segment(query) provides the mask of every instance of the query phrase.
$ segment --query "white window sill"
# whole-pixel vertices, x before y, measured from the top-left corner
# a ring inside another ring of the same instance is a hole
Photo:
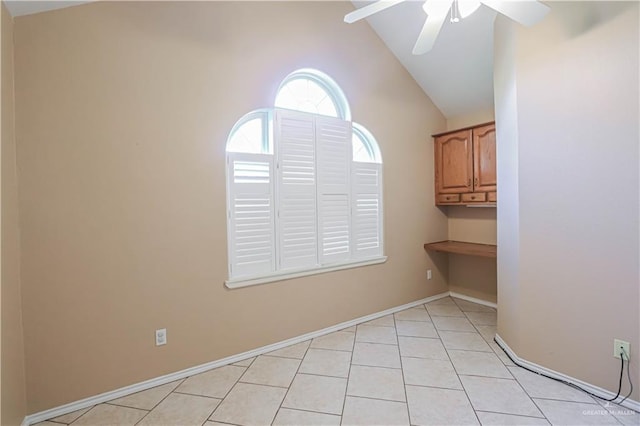
[[[371,265],[380,264],[386,262],[387,256],[372,258],[354,262],[338,264],[311,269],[285,272],[275,272],[271,274],[253,278],[244,278],[232,279],[225,281],[225,287],[232,289],[256,285],[272,282],[319,274],[335,271]]]

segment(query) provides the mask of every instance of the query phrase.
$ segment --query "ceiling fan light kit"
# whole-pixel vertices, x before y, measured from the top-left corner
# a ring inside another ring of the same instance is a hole
[[[530,26],[540,21],[548,12],[550,8],[538,0],[426,0],[422,6],[427,16],[425,22],[412,51],[413,55],[421,55],[431,50],[447,16],[450,15],[450,22],[456,23],[474,13],[482,4],[525,26]],[[379,0],[345,15],[344,22],[352,23],[370,16],[400,3],[406,0]]]

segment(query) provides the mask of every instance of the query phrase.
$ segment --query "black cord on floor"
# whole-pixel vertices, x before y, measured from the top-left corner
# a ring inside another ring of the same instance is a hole
[[[536,374],[562,383],[579,390],[599,399],[610,402],[615,401],[620,395],[622,384],[622,380],[624,368],[624,359],[621,352],[621,367],[619,381],[619,387],[616,396],[610,399],[604,398],[591,392],[586,390],[575,384],[562,379],[556,378],[534,370],[526,366],[522,365],[512,358],[510,354],[506,351],[494,337],[494,341],[505,353],[510,360],[517,366],[531,372]],[[627,359],[627,370],[630,387],[630,392],[617,404],[620,404],[626,400],[633,392],[633,385],[631,379],[629,368],[630,368],[630,361],[626,352],[623,348],[622,351]]]
[[[630,369],[630,360],[629,356],[623,348],[621,348],[622,352],[623,352],[627,359],[627,372],[628,380],[630,385],[630,389],[629,394],[622,399],[618,404],[622,404],[631,394],[633,391],[633,385],[631,380]]]

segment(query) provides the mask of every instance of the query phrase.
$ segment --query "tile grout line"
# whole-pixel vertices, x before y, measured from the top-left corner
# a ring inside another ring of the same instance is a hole
[[[335,376],[324,374],[315,373],[303,372],[297,372],[296,375],[305,375],[317,377],[335,378],[342,379],[348,379],[348,375],[347,377],[341,376]]]
[[[118,404],[108,401],[104,403],[103,403],[111,406],[118,407],[133,409],[135,409],[149,412],[153,409],[144,409],[136,407],[126,405],[122,404]],[[162,399],[166,398],[166,396],[162,398]]]
[[[288,386],[281,386],[273,385],[262,383],[258,383],[250,382],[239,380],[238,383],[251,385],[256,386],[263,386],[271,388],[282,389],[287,389],[290,387]]]
[[[66,423],[52,420],[46,420],[49,422],[58,424],[62,425],[66,425],[66,426],[70,425],[70,423]],[[81,417],[80,415],[78,418]],[[76,418],[74,421],[77,420]]]
[[[185,379],[181,379],[179,383],[164,397],[150,409],[135,407],[122,404],[112,402],[122,398],[117,398],[113,400],[104,402],[103,404],[106,404],[119,407],[129,408],[147,411],[147,414],[153,410],[165,399],[179,387],[186,378]],[[129,396],[137,395],[135,394],[145,392],[145,391],[140,391]],[[193,396],[199,396],[198,394]],[[155,388],[151,388],[150,390]],[[145,415],[143,418],[147,416]]]
[[[153,408],[146,413],[139,421],[134,424],[137,425],[141,422],[155,409],[165,400],[172,394],[174,393],[175,389],[176,389],[188,378],[184,378],[174,387],[172,391],[171,391],[157,403],[155,404]],[[210,414],[208,415],[212,414],[215,409],[215,407]],[[205,421],[205,423],[208,418],[208,416],[207,417]]]
[[[401,370],[402,372],[402,367],[392,367],[376,365],[363,364],[357,363],[352,363],[352,365],[360,367],[365,367],[378,368],[392,370]]]
[[[366,323],[362,324],[357,324],[360,326],[372,327],[387,328],[395,328],[395,326],[391,326],[381,325],[371,324]]]
[[[323,347],[313,346],[313,341],[319,338],[321,339],[327,336],[333,335],[333,334],[342,332],[352,334],[353,336],[354,342],[355,340],[356,332],[346,332],[342,330],[339,330],[332,333],[327,334],[310,340],[310,344],[307,349],[318,349],[335,351],[342,352],[352,352],[352,349],[350,350],[339,349]],[[361,324],[356,324],[358,325],[351,326],[354,327]],[[306,355],[306,350],[305,352],[305,357]]]
[[[498,376],[491,373],[483,373],[485,374],[477,373],[476,374],[470,373],[456,373],[460,376],[466,376],[481,377],[498,379],[511,380],[516,380],[512,373],[508,369],[501,361],[495,353],[491,352],[473,351],[454,349],[449,349],[445,347],[445,350],[450,357],[450,353],[463,352],[468,352],[478,354],[483,354],[492,355],[498,361],[497,365],[505,370],[510,377]],[[484,366],[484,361],[481,361],[483,364]]]
[[[478,326],[491,326],[496,327],[498,326],[490,325],[485,325],[477,324],[473,323],[469,317],[467,316],[467,312],[462,311],[467,319],[474,329],[476,333],[480,335],[486,343],[486,340],[477,327]],[[488,341],[487,344],[492,351],[495,355],[500,361],[503,366],[508,370],[507,365],[501,360],[499,356],[491,346]],[[511,372],[509,370],[509,374],[513,377],[512,378],[517,381]],[[496,313],[497,315],[497,310]]]
[[[244,367],[236,366],[236,367],[245,369],[243,373],[236,379],[235,380],[233,384],[225,394],[221,399],[220,397],[220,402],[209,415],[207,418],[207,422],[208,420],[215,421],[211,418],[215,412],[220,408],[233,389],[237,386],[241,379],[246,373],[249,369],[249,367]],[[257,355],[250,365],[254,365],[253,364],[257,359],[260,355]],[[202,374],[204,373],[199,373]]]
[[[290,356],[285,356],[266,354],[262,354],[264,355],[259,355],[261,356],[270,358],[287,359],[292,359],[301,361],[303,359]],[[248,368],[250,367],[245,367]],[[253,365],[253,362],[252,363]]]
[[[578,403],[583,404],[596,405],[601,406],[598,401],[591,397],[594,402],[574,401],[567,400],[563,399],[550,398],[546,397],[535,397],[529,393],[526,389],[520,382],[515,375],[511,374],[515,377],[514,378],[529,397],[540,411],[543,412],[542,410],[535,401],[537,399],[544,400],[561,402],[570,403]],[[522,368],[516,365],[515,365],[510,368]],[[571,387],[567,386],[569,389],[573,389]],[[589,395],[586,392],[585,395]],[[567,385],[562,384],[565,386]],[[536,373],[531,373],[534,374]]]
[[[424,388],[435,389],[448,390],[463,391],[462,384],[460,388],[455,388],[439,386],[428,385],[412,384],[407,384],[407,386],[417,387]],[[445,360],[440,360],[443,361]]]
[[[377,342],[365,341],[357,341],[354,343],[362,343],[373,344],[377,344],[389,346],[398,346],[398,344],[386,343]]]
[[[553,424],[550,419],[547,418],[545,413],[544,412],[536,402],[536,401],[527,394],[536,408],[544,417],[550,424]],[[522,387],[521,384],[520,386]],[[526,391],[525,392],[526,394]]]
[[[473,374],[459,374],[457,373],[459,377],[475,377],[493,379],[504,380],[517,381],[516,379],[512,377],[512,378],[499,377],[483,375]]]
[[[347,381],[345,389],[344,397],[343,398],[341,411],[340,418],[340,425],[342,425],[344,421],[344,411],[346,404],[346,400],[348,392],[351,370],[353,363],[353,355],[355,350],[355,346],[357,339],[357,334],[358,328],[356,325],[356,330],[353,341],[352,345],[351,356],[349,362],[349,366],[347,376]]]
[[[95,405],[90,408],[82,414],[72,422],[68,425],[71,425],[75,423],[81,418],[87,414],[94,409],[97,405],[101,405],[99,404]]]
[[[338,352],[344,352],[349,353],[352,352],[347,350],[333,349],[317,347],[310,347],[310,349],[319,349]],[[290,357],[289,359],[291,359]]]
[[[479,425],[481,425],[480,419],[472,402],[471,401],[467,391],[461,379],[457,369],[451,358],[447,349],[442,341],[440,334],[440,331],[446,331],[444,330],[439,330],[435,327],[440,340],[450,363],[455,372],[459,382],[470,406]],[[458,306],[453,298],[452,299],[455,306]]]
[[[551,424],[553,424],[551,422],[546,416],[543,411],[535,402],[531,396],[527,393],[526,389],[522,385],[511,372],[510,370],[509,373],[513,378],[517,384],[523,391],[524,393],[534,405],[536,408],[545,419]],[[478,328],[477,327],[467,316],[468,319],[471,323],[474,328],[475,329],[479,332]],[[504,365],[504,362],[501,363]],[[496,314],[497,316],[497,312],[496,310]],[[498,356],[497,353],[496,356]]]
[[[242,426],[244,425],[234,423],[226,422],[216,422],[224,425],[235,426]],[[205,426],[208,422],[214,422],[211,420],[207,419],[201,426]]]
[[[393,317],[396,333],[396,338],[398,342],[398,354],[400,362],[401,375],[403,384],[403,390],[404,392],[406,409],[409,422],[411,424],[411,415],[409,405],[409,401],[408,397],[407,386],[404,375],[404,368],[400,351],[399,341],[399,337],[397,334],[397,325],[395,315]],[[422,304],[422,306],[426,313],[426,310]]]
[[[536,397],[529,395],[531,399],[535,399],[547,401],[562,402],[563,402],[571,404],[575,404],[596,405],[600,407],[602,406],[595,401],[594,402],[574,401],[560,399],[545,397]]]
[[[247,360],[240,361],[236,363],[230,364],[228,365],[239,367],[246,368],[248,369],[253,363],[257,358],[259,356],[255,356],[251,358],[248,359],[252,359],[251,360],[248,365],[244,366],[242,365],[238,365],[238,364],[243,362]]]
[[[175,393],[180,395],[184,395],[200,397],[212,399],[215,399],[221,401],[224,399],[219,397],[214,397],[206,395],[192,393],[188,392],[180,391],[174,391],[170,393]]]
[[[538,417],[529,415],[519,414],[515,414],[486,410],[476,410],[477,412],[486,413],[496,414],[513,416],[530,418],[532,419],[536,419],[540,420],[543,419],[548,421],[549,420],[543,417]]]
[[[340,415],[333,413],[329,413],[302,408],[298,408],[280,407],[278,411],[279,413],[281,408],[282,409],[294,411],[299,411],[303,412],[308,413],[320,414],[329,416],[340,417]],[[238,425],[241,426],[243,425]]]
[[[288,395],[295,379],[298,376],[300,368],[302,365],[307,354],[311,348],[314,339],[311,339],[305,350],[301,360],[291,381],[274,415],[269,424],[273,424],[278,415],[280,411],[283,407],[282,406]]]

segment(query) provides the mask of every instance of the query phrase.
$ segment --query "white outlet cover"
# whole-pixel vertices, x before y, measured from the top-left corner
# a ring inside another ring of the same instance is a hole
[[[618,359],[622,358],[620,354],[621,350],[621,346],[626,354],[625,361],[626,360],[628,359],[626,357],[630,357],[630,343],[619,339],[614,339],[614,352],[613,356]]]
[[[167,342],[167,334],[166,329],[159,329],[155,331],[156,342],[156,346],[165,345]]]
[[[428,270],[427,271],[427,279],[430,280],[432,279],[432,270],[430,269]]]

